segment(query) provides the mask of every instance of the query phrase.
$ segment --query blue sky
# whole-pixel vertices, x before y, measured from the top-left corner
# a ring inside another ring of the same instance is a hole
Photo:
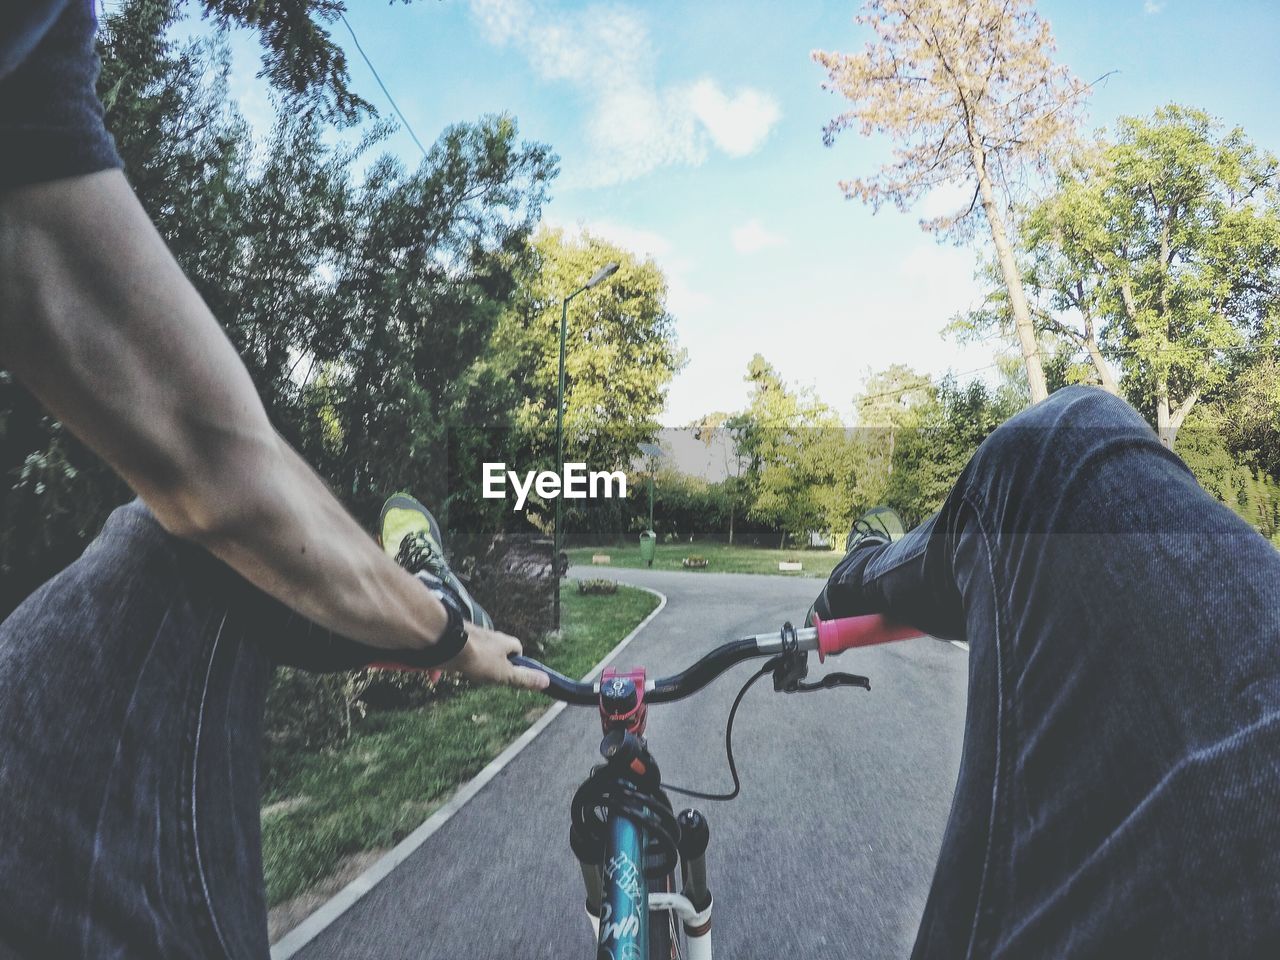
[[[790,381],[809,385],[845,416],[867,372],[899,361],[932,373],[974,371],[992,363],[992,346],[958,346],[938,334],[951,315],[977,302],[976,249],[941,245],[917,227],[919,215],[949,209],[946,194],[927,199],[911,214],[871,210],[841,197],[837,180],[872,171],[885,145],[846,132],[832,149],[822,146],[821,126],[844,107],[840,98],[821,89],[823,73],[808,56],[813,49],[853,50],[867,38],[853,20],[857,3],[762,0],[603,0],[419,0],[409,5],[350,0],[349,20],[418,136],[429,144],[447,124],[505,110],[518,119],[523,137],[552,144],[563,163],[545,218],[556,225],[587,228],[656,260],[671,280],[669,305],[690,362],[672,385],[663,422],[676,427],[707,411],[738,409],[747,397],[742,377],[752,353],[761,352]],[[1271,0],[1219,3],[1162,0],[1042,0],[1038,9],[1053,24],[1061,59],[1086,81],[1116,70],[1091,98],[1089,127],[1108,126],[1120,114],[1146,114],[1170,100],[1205,108],[1272,151],[1280,151],[1280,115],[1274,105],[1280,82],[1280,5]],[[233,92],[252,121],[267,117],[267,96],[249,40],[237,37]],[[334,35],[348,50],[354,87],[388,116],[391,110],[340,24]],[[413,142],[401,131],[387,146],[412,166],[419,158]]]

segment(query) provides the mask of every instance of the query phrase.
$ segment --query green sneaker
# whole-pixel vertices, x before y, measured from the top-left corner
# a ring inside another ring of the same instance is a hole
[[[431,513],[416,498],[402,492],[394,494],[385,501],[381,511],[379,526],[382,547],[389,557],[396,558],[406,537],[412,534],[423,534],[430,549],[443,558],[443,539],[440,526]]]
[[[845,550],[847,554],[863,541],[870,538],[877,541],[890,542],[901,538],[905,533],[905,527],[901,519],[895,511],[888,507],[876,506],[866,512],[852,524],[851,529],[846,539]]]
[[[402,492],[394,494],[384,503],[380,518],[380,536],[383,550],[407,571],[416,574],[425,571],[447,586],[462,603],[464,613],[470,621],[488,629],[494,629],[492,618],[472,597],[448,566],[442,545],[443,539],[440,526],[429,510],[411,495]]]

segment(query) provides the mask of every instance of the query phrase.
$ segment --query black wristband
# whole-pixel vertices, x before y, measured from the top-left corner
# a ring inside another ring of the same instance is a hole
[[[440,666],[456,657],[468,642],[467,624],[460,607],[449,592],[427,585],[427,589],[440,601],[446,612],[447,618],[445,629],[435,643],[425,648],[397,650],[388,658],[396,663],[413,668],[432,668]]]

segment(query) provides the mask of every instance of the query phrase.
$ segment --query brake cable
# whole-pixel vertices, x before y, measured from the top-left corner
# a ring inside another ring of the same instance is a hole
[[[807,655],[791,650],[771,658],[741,686],[732,704],[726,725],[725,746],[729,770],[733,781],[733,789],[727,793],[709,793],[664,783],[660,784],[662,789],[693,798],[711,801],[730,801],[740,796],[741,784],[732,747],[732,732],[737,711],[746,693],[756,682],[769,673],[774,673],[776,691],[791,693],[814,692],[824,689],[833,689],[839,686],[856,686],[870,691],[870,681],[866,677],[844,673],[832,673],[813,683],[801,682],[807,674]],[[785,639],[788,629],[794,638],[794,630],[789,622],[783,629]]]
[[[733,788],[731,792],[723,794],[713,794],[663,783],[661,785],[664,790],[694,798],[713,801],[722,801],[733,800],[739,795],[741,786],[732,747],[732,733],[734,721],[740,703],[751,686],[773,670],[776,657],[770,660],[746,681],[734,699],[728,718],[726,727],[725,744],[728,763],[733,782]]]

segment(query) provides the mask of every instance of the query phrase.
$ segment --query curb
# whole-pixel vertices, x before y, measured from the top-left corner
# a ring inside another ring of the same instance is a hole
[[[540,734],[568,704],[556,700],[543,715],[473,778],[459,787],[451,799],[391,850],[273,945],[270,951],[271,960],[289,960],[355,904],[441,828]],[[604,656],[582,680],[589,680],[597,676],[667,605],[667,597],[658,590],[627,584],[659,598],[659,604],[635,628]]]

